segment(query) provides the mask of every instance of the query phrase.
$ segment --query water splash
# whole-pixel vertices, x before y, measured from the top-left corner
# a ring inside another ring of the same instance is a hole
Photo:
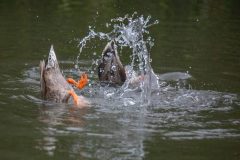
[[[93,27],[90,26],[88,35],[83,38],[79,43],[80,52],[77,58],[77,65],[80,56],[83,50],[87,43],[93,39],[98,38],[101,40],[108,40],[106,41],[114,40],[118,46],[121,50],[125,47],[131,48],[132,52],[130,57],[131,59],[131,63],[128,69],[128,78],[122,88],[123,92],[127,92],[129,88],[130,79],[132,79],[134,75],[133,73],[138,73],[141,77],[145,77],[140,81],[141,95],[140,101],[141,99],[142,104],[147,104],[148,106],[151,102],[152,81],[154,80],[157,84],[157,77],[154,73],[151,66],[150,50],[154,45],[154,40],[149,34],[148,28],[153,25],[159,23],[157,20],[152,22],[151,20],[151,16],[146,17],[145,19],[143,15],[139,16],[138,17],[136,11],[131,15],[125,15],[124,17],[120,17],[112,19],[110,23],[106,23],[106,27],[113,27],[111,31],[107,33],[101,32],[96,32]]]

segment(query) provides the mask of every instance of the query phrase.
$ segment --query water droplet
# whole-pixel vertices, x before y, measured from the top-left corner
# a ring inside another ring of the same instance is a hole
[[[93,39],[98,38],[101,40],[106,40],[111,41],[113,38],[120,48],[128,47],[132,51],[131,56],[131,67],[137,68],[137,72],[146,73],[150,73],[149,68],[151,68],[150,63],[148,63],[153,61],[149,56],[150,55],[149,51],[154,44],[154,39],[147,35],[149,34],[148,28],[153,25],[159,23],[159,20],[151,21],[151,16],[145,17],[142,15],[137,17],[137,12],[135,12],[131,15],[126,15],[123,17],[119,17],[111,19],[110,23],[106,23],[105,26],[108,28],[112,27],[114,29],[108,33],[100,32],[94,32],[95,27],[89,26],[89,32],[87,36],[82,39],[79,43],[80,53],[81,53],[87,43]],[[151,91],[149,87],[148,83],[143,83],[143,94],[142,98],[146,99],[150,98],[148,96]],[[104,55],[104,61],[109,61],[114,55],[110,52]],[[112,73],[118,69],[114,64],[111,68]],[[93,60],[92,64],[98,65],[97,61]],[[91,55],[96,56],[97,55],[95,51]],[[101,67],[99,72],[105,72]],[[128,104],[132,105],[131,100]],[[98,15],[98,11],[95,13]]]
[[[78,69],[78,65],[76,63],[74,66],[75,69]]]
[[[114,64],[111,68],[111,70],[116,71],[116,67],[117,68]]]
[[[110,23],[106,23],[106,26],[107,28],[111,26],[111,24]]]

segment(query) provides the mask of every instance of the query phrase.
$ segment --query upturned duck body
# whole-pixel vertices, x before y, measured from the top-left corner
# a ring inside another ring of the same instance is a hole
[[[131,66],[128,65],[124,67],[120,59],[117,51],[117,47],[114,41],[112,40],[106,45],[102,53],[102,55],[98,68],[98,74],[99,80],[105,84],[115,84],[122,85],[127,79],[128,85],[129,85],[134,87],[139,86],[141,82],[145,81],[147,76],[151,76],[151,82],[147,82],[150,83],[154,87],[160,86],[158,84],[158,78],[153,71],[151,67],[148,73],[149,74],[139,74],[133,70]]]
[[[102,55],[98,68],[98,75],[100,82],[116,84],[122,84],[124,83],[126,79],[126,75],[125,70],[121,62],[117,51],[115,42],[112,40],[106,45],[102,53]]]
[[[71,96],[73,97],[74,102],[77,106],[81,107],[89,105],[88,101],[83,97],[81,96],[77,96],[73,89],[73,87],[68,83],[71,83],[79,88],[83,88],[86,84],[87,83],[87,79],[86,75],[82,75],[81,78],[82,78],[80,81],[76,82],[72,79],[65,80],[59,68],[59,67],[56,55],[54,51],[53,46],[51,46],[51,47],[47,61],[40,61],[40,80],[41,94],[43,99],[46,100],[61,103],[68,103]]]

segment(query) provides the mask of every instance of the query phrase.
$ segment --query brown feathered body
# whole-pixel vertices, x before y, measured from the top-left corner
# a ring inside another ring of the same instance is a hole
[[[122,84],[124,83],[126,79],[126,75],[125,70],[120,60],[119,56],[117,52],[116,46],[114,41],[112,41],[108,43],[102,53],[102,57],[99,64],[98,69],[98,75],[100,82],[110,83],[117,84]]]
[[[41,93],[44,100],[52,101],[56,102],[65,103],[69,101],[70,96],[68,93],[69,90],[73,90],[73,88],[68,83],[63,76],[59,68],[59,67],[55,52],[54,51],[53,46],[51,46],[47,62],[45,64],[45,61],[40,61],[40,77]]]

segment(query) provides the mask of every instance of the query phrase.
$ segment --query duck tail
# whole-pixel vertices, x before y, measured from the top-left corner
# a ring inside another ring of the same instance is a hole
[[[104,49],[102,53],[102,56],[108,56],[106,55],[109,51],[110,52],[115,55],[115,50],[116,52],[115,47],[116,49],[115,44],[115,43],[112,39],[110,42],[108,42]]]
[[[52,44],[49,52],[49,54],[46,64],[46,69],[51,68],[59,68],[57,59],[54,49]]]
[[[98,76],[101,82],[102,81],[118,81],[117,83],[125,82],[126,78],[125,68],[123,66],[118,54],[117,49],[117,45],[116,45],[114,40],[110,40],[112,41],[108,42],[104,49],[102,53],[102,58],[99,62],[98,69]],[[113,69],[114,67],[115,65],[115,69]],[[113,80],[116,79],[118,80]]]
[[[45,61],[43,60],[39,62],[41,63],[39,65],[40,69],[40,84],[41,94],[44,99],[45,91],[45,83],[43,75],[44,76],[45,65]]]
[[[112,40],[108,43],[107,44],[104,49],[102,53],[103,58],[105,56],[109,56],[107,55],[109,51],[111,53],[112,53],[116,59],[118,64],[121,69],[125,69],[124,68],[118,54],[117,50],[117,46],[115,40]]]

